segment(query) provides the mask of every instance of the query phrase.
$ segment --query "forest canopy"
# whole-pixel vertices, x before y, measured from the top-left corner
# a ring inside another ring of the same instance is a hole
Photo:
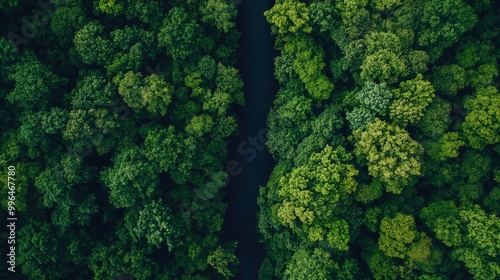
[[[31,279],[228,279],[236,273],[238,261],[235,255],[236,241],[224,238],[222,230],[224,213],[227,205],[221,201],[228,176],[223,169],[227,155],[227,145],[237,131],[236,117],[228,109],[244,104],[241,79],[235,66],[239,35],[234,22],[236,11],[235,3],[218,0],[196,1],[79,1],[10,1],[0,1],[1,30],[0,47],[0,124],[1,136],[0,163],[1,167],[14,166],[17,172],[16,209],[22,218],[17,227],[16,260],[16,276]],[[14,279],[7,269],[7,263],[2,262],[1,279]],[[7,209],[7,197],[2,194],[2,207]],[[1,192],[8,193],[7,184],[2,183]],[[9,246],[2,246],[1,253],[5,256]],[[2,173],[1,181],[6,182],[6,173]]]
[[[258,232],[267,252],[258,272],[260,279],[412,279],[423,280],[468,279],[491,280],[500,279],[500,95],[499,88],[500,28],[500,1],[486,0],[278,0],[262,16],[268,21],[278,55],[274,60],[274,77],[280,85],[268,116],[267,148],[276,162],[267,183],[259,188]],[[16,224],[16,277],[23,279],[231,279],[238,273],[237,243],[224,233],[226,204],[223,199],[229,176],[225,169],[229,143],[238,133],[238,121],[233,109],[246,103],[236,57],[240,35],[235,23],[237,0],[94,0],[50,0],[34,1],[0,0],[0,165],[9,169],[0,174],[0,203],[5,221],[12,203],[8,181],[15,167],[15,209],[22,222]],[[8,262],[2,262],[0,278],[11,279]],[[6,257],[10,247],[0,245],[0,253]]]
[[[277,163],[266,185],[259,190],[259,228],[267,254],[259,271],[260,279],[500,279],[500,175],[500,116],[498,59],[500,55],[500,9],[497,1],[437,0],[412,1],[408,0],[279,0],[264,14],[276,39],[275,77],[281,85],[268,117],[269,135],[268,148]]]

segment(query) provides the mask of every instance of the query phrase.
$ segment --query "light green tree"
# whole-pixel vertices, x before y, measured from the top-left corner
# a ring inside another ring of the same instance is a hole
[[[349,233],[349,225],[338,216],[339,209],[335,208],[352,193],[356,190],[357,184],[354,178],[358,173],[354,166],[348,162],[353,158],[344,148],[339,147],[335,149],[327,145],[321,152],[312,154],[308,162],[301,166],[296,168],[290,173],[280,179],[279,184],[280,188],[278,193],[282,201],[274,206],[276,217],[280,223],[290,228],[295,232],[314,242],[315,241],[327,240],[331,248],[343,251],[348,250],[347,244],[350,240]]]
[[[418,122],[423,115],[424,110],[431,102],[434,96],[434,89],[431,83],[423,79],[422,75],[419,73],[415,79],[404,81],[400,83],[400,87],[394,90],[394,100],[390,107],[390,112],[389,114],[392,120],[404,127],[408,123],[412,124]]]
[[[496,88],[489,86],[491,87],[482,88],[477,91],[476,96],[468,101],[464,106],[467,110],[467,115],[463,124],[462,125],[462,129],[470,145],[476,149],[481,149],[488,145],[500,142],[500,109],[500,94]]]
[[[419,157],[423,151],[422,146],[412,139],[407,131],[395,125],[389,124],[377,118],[374,122],[368,124],[364,130],[357,130],[353,133],[355,141],[355,154],[367,163],[369,174],[378,179],[386,185],[386,191],[399,194],[405,186],[411,185],[414,181],[415,177],[421,174],[421,166]]]
[[[297,0],[284,0],[277,3],[269,10],[264,13],[265,16],[268,22],[272,24],[272,29],[273,33],[285,35],[290,34],[295,34],[300,32],[309,33],[313,30],[310,24],[309,10],[306,4]]]

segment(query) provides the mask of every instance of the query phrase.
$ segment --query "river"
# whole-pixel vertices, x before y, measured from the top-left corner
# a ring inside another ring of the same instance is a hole
[[[230,182],[226,189],[226,196],[225,200],[228,204],[225,220],[225,227],[226,237],[238,241],[239,245],[236,251],[237,256],[240,260],[239,273],[234,279],[249,280],[257,280],[257,271],[265,255],[264,246],[260,243],[257,225],[257,213],[259,209],[257,202],[260,185],[265,185],[274,165],[274,161],[262,144],[263,132],[267,128],[266,119],[278,88],[278,84],[273,75],[274,67],[274,59],[278,54],[274,47],[274,39],[270,33],[270,26],[265,19],[263,13],[274,5],[274,1],[250,0],[245,0],[238,6],[237,27],[241,33],[240,46],[237,54],[238,60],[237,66],[245,85],[244,90],[246,101],[245,105],[235,109],[239,125],[239,136],[231,142],[229,149],[229,160],[235,160],[238,165],[234,169],[241,172],[230,178]]]

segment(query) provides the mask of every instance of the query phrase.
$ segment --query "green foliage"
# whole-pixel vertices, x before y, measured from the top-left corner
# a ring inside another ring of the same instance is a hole
[[[365,203],[375,200],[381,197],[382,196],[383,184],[380,180],[371,180],[373,181],[368,184],[362,184],[358,187],[356,195],[355,200],[358,201]]]
[[[500,219],[494,215],[488,215],[477,205],[468,209],[461,210],[459,214],[462,222],[466,225],[465,229],[466,231],[465,238],[467,245],[457,248],[451,254],[460,261],[464,262],[472,275],[477,279],[496,279],[500,274],[500,267],[496,260],[500,253],[499,241],[498,239],[500,227]]]
[[[416,227],[413,217],[404,214],[398,213],[393,219],[386,217],[381,221],[380,230],[380,237],[378,241],[379,248],[388,256],[392,257],[403,258],[407,253],[409,249],[409,244],[411,244],[417,236]]]
[[[328,99],[334,88],[334,86],[322,72],[325,65],[323,61],[324,51],[315,44],[312,38],[305,36],[294,36],[290,41],[285,44],[284,49],[287,52],[294,54],[295,58],[293,64],[293,68],[303,83],[307,91],[316,99]]]
[[[378,280],[381,279],[397,279],[398,275],[398,270],[394,263],[393,259],[389,258],[380,250],[376,250],[374,254],[368,259],[367,263],[374,278]]]
[[[500,95],[497,88],[491,87],[487,87],[478,90],[475,97],[466,102],[465,107],[468,111],[468,113],[462,126],[464,133],[467,138],[470,145],[476,149],[481,149],[488,145],[498,143],[500,140],[500,112],[498,109],[500,106]]]
[[[498,70],[495,65],[491,64],[483,64],[476,69],[467,71],[466,75],[467,77],[466,84],[479,89],[483,87],[487,87],[491,85],[496,77],[498,77]]]
[[[118,208],[126,207],[130,207],[137,203],[139,198],[144,198],[151,197],[158,182],[158,178],[154,169],[151,165],[142,155],[139,147],[132,146],[122,151],[114,158],[114,165],[110,168],[106,169],[102,172],[101,177],[105,184],[109,189],[109,196],[110,202]]]
[[[464,68],[460,67],[460,65],[452,64],[433,68],[433,72],[431,81],[433,85],[437,92],[447,95],[456,95],[457,91],[465,87],[466,79],[466,74]]]
[[[6,99],[12,104],[14,104],[24,110],[30,111],[36,109],[43,109],[49,104],[52,91],[66,82],[66,80],[53,73],[49,67],[43,64],[36,58],[32,55],[27,55],[19,62],[11,66],[9,79],[15,83],[13,90],[7,94]]]
[[[281,86],[268,116],[269,140],[266,144],[277,163],[267,185],[261,188],[259,199],[259,227],[268,255],[262,270],[262,279],[303,279],[307,278],[357,279],[497,279],[499,274],[497,244],[498,187],[499,175],[497,158],[499,153],[498,102],[498,11],[493,1],[435,0],[416,1],[386,0],[296,1],[280,0],[265,14],[276,40],[275,76]],[[328,170],[339,170],[337,166],[350,165],[351,160],[356,174],[351,178],[356,187],[345,191],[341,175],[335,175],[334,188],[327,188]],[[339,165],[327,160],[316,162],[311,159],[326,152],[325,147],[342,147],[351,158]],[[315,261],[316,250],[324,250],[323,262]],[[332,261],[335,267],[326,270],[325,260]],[[330,72],[322,73],[327,62]],[[336,84],[328,88],[323,81]],[[328,189],[324,195],[317,190]]]
[[[237,13],[235,6],[220,0],[208,0],[202,9],[200,8],[203,14],[202,21],[214,25],[218,29],[226,33],[235,27],[235,23],[232,21],[235,17]]]
[[[327,251],[317,248],[312,251],[304,249],[300,249],[295,252],[284,273],[284,279],[304,280],[312,278],[320,280],[332,279],[334,270],[338,269],[338,264],[337,264],[331,260],[331,255]]]
[[[51,20],[50,26],[52,31],[58,38],[58,39],[67,44],[71,44],[74,36],[75,32],[81,29],[85,24],[86,20],[84,12],[81,8],[77,7],[61,7],[56,10],[54,15]]]
[[[391,50],[385,49],[381,49],[371,54],[367,55],[364,60],[361,66],[361,70],[360,76],[363,80],[368,81],[374,81],[382,83],[386,82],[390,84],[397,82],[399,76],[406,71],[406,67],[402,59],[395,53]]]
[[[354,131],[356,130],[365,128],[367,124],[375,120],[376,116],[374,112],[369,109],[365,107],[358,107],[353,110],[354,111],[348,112],[346,114],[346,118],[349,122],[351,130]]]
[[[364,130],[357,130],[354,132],[355,144],[355,154],[367,162],[369,173],[373,177],[378,179],[386,185],[386,191],[398,194],[402,191],[403,187],[410,185],[414,182],[414,176],[420,175],[420,168],[421,166],[419,156],[423,151],[422,146],[413,140],[405,130],[395,125],[391,125],[377,119],[373,122],[368,124]]]
[[[460,35],[473,28],[478,19],[472,8],[466,4],[461,0],[448,0],[444,1],[428,0],[423,3],[423,8],[422,15],[419,19],[421,26],[416,38],[418,45],[426,47],[429,51],[431,61],[435,61],[443,52],[445,48],[449,47],[458,40]]]
[[[179,238],[181,234],[179,227],[173,217],[172,212],[169,207],[163,204],[161,198],[159,200],[151,202],[145,205],[143,209],[139,211],[139,217],[136,225],[134,228],[134,232],[138,238],[146,237],[148,243],[158,248],[163,244],[167,244],[169,252],[179,245]]]
[[[308,236],[310,241],[328,240],[330,247],[343,251],[348,249],[349,235],[348,224],[342,220],[333,220],[335,216],[335,206],[349,194],[355,191],[357,185],[354,179],[358,172],[352,164],[348,164],[352,156],[340,147],[334,149],[327,145],[320,153],[312,154],[309,160],[306,164],[295,169],[290,173],[280,179],[279,184],[280,188],[278,194],[283,201],[274,206],[278,220],[284,225],[296,232]]]
[[[417,125],[422,131],[423,136],[432,138],[436,138],[444,134],[451,122],[450,118],[451,110],[452,112],[451,104],[445,100],[439,97],[434,97],[431,103],[427,107],[423,113],[422,117]]]
[[[275,5],[269,10],[264,13],[265,16],[268,22],[272,23],[272,29],[274,33],[283,34],[283,35],[299,33],[310,33],[312,30],[311,24],[310,26],[309,10],[306,4],[301,2],[297,0],[284,0],[286,1],[281,1]]]
[[[211,131],[212,130],[213,122],[211,117],[207,115],[202,115],[198,116],[194,116],[191,120],[187,125],[186,128],[186,132],[189,134],[196,135],[194,136],[200,137],[204,134]]]
[[[414,79],[405,81],[400,83],[400,87],[394,91],[394,101],[390,107],[390,116],[393,121],[404,126],[408,123],[417,123],[423,115],[424,110],[431,102],[434,96],[434,88],[430,82],[423,80],[423,76],[420,74]]]
[[[133,109],[139,112],[144,108],[153,115],[158,116],[162,116],[166,115],[168,106],[171,103],[174,90],[173,86],[165,81],[163,77],[153,74],[143,79],[141,73],[127,72],[119,85],[118,91],[123,97],[126,103]]]
[[[276,39],[275,77],[281,85],[268,116],[267,147],[277,162],[266,186],[260,187],[258,225],[267,254],[258,274],[261,279],[499,279],[499,206],[500,100],[498,93],[499,24],[497,3],[489,0],[353,0],[323,1],[279,0],[264,14]],[[0,12],[5,38],[0,38],[0,165],[16,167],[16,206],[23,223],[16,223],[16,276],[32,279],[228,279],[237,276],[236,243],[224,234],[224,189],[230,174],[224,170],[229,140],[238,131],[234,105],[244,105],[243,84],[235,64],[239,37],[235,22],[238,1],[213,0],[167,1],[113,0],[29,1],[0,0]],[[4,261],[0,278],[10,278]],[[1,173],[0,181],[7,182],[7,172]],[[8,197],[0,201],[5,210]],[[8,193],[7,183],[0,190]]]
[[[158,35],[158,42],[160,47],[166,47],[166,53],[175,60],[183,60],[195,53],[201,42],[202,28],[195,20],[189,17],[189,15],[183,7],[175,7],[170,10],[164,19],[163,26]]]
[[[84,63],[89,64],[95,64],[103,66],[108,62],[113,52],[111,42],[106,34],[104,26],[97,22],[93,21],[88,23],[76,32],[73,42],[74,42],[76,50],[83,60]]]
[[[434,160],[443,161],[449,158],[456,158],[459,154],[458,149],[466,144],[461,140],[459,134],[456,132],[449,132],[442,135],[437,142],[428,142],[424,144],[425,149],[427,154]]]
[[[36,3],[0,1],[2,24],[6,38],[0,38],[0,163],[4,166],[16,166],[16,211],[23,216],[23,223],[16,223],[16,271],[18,277],[33,279],[188,279],[229,278],[236,275],[238,264],[234,241],[223,238],[225,202],[221,190],[228,182],[228,175],[223,169],[229,141],[238,129],[232,105],[244,105],[243,85],[235,61],[239,34],[235,27],[236,2],[215,0],[199,1],[149,1],[131,0],[67,1],[55,0]],[[7,206],[7,198],[1,197],[2,209]],[[3,172],[0,176],[6,183],[7,173]],[[2,271],[6,271],[8,263],[3,262]],[[1,189],[7,193],[7,183]],[[2,272],[0,278],[10,277]]]
[[[356,93],[356,98],[362,106],[364,106],[371,111],[377,114],[384,116],[386,111],[393,96],[392,92],[389,89],[385,83],[378,84],[371,82],[365,82],[363,89]]]
[[[152,161],[157,165],[165,172],[167,172],[177,166],[178,166],[178,158],[182,152],[181,144],[182,139],[175,130],[172,125],[165,129],[150,129],[144,142],[145,149],[144,153],[148,160]]]
[[[209,255],[207,259],[207,263],[213,267],[223,276],[227,279],[229,279],[235,275],[236,267],[239,263],[239,262],[235,255],[234,250],[234,246],[228,249],[224,249],[219,246],[216,250]]]
[[[438,202],[434,202],[422,209],[420,216],[428,227],[435,233],[437,239],[443,242],[447,246],[458,246],[462,243],[461,224],[459,217],[459,211],[454,202],[452,201],[442,201]]]
[[[166,115],[168,106],[171,102],[171,96],[174,90],[172,85],[166,82],[163,77],[153,74],[147,77],[146,77],[144,82],[145,84],[141,91],[142,101],[143,105],[149,113],[153,115],[157,115],[162,116]]]
[[[122,3],[119,3],[122,1],[108,0],[99,0],[96,9],[106,14],[108,14],[114,16],[121,14],[124,8]]]
[[[4,0],[0,1],[0,8],[13,7],[19,5],[19,0]]]

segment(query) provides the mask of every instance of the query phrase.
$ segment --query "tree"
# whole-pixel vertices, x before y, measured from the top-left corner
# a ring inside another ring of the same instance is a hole
[[[274,206],[278,220],[298,234],[305,236],[311,241],[328,240],[330,247],[343,252],[348,249],[347,244],[350,240],[349,233],[349,225],[343,220],[338,218],[338,210],[336,206],[346,199],[349,194],[355,191],[357,184],[354,178],[358,172],[353,165],[348,163],[353,157],[340,147],[334,149],[327,145],[321,152],[312,154],[309,160],[306,164],[296,168],[290,173],[280,179],[279,184],[280,188],[278,193],[282,201]]]
[[[19,0],[4,0],[0,1],[0,8],[13,7],[19,5]]]
[[[145,280],[155,276],[158,272],[158,267],[151,259],[152,247],[131,243],[127,240],[123,240],[115,237],[106,243],[102,242],[96,245],[89,257],[88,266],[92,271],[94,279],[109,279],[131,277]]]
[[[232,101],[239,105],[244,105],[243,88],[243,83],[239,75],[238,69],[233,67],[229,67],[221,63],[218,63],[215,81],[216,81],[216,92],[221,92],[229,95]],[[224,106],[221,107],[224,108]]]
[[[476,15],[471,7],[466,4],[463,0],[448,0],[444,1],[428,0],[423,3],[423,10],[419,22],[421,26],[416,35],[418,46],[427,47],[431,62],[435,62],[438,57],[442,55],[444,49],[449,47],[459,39],[462,34],[474,27],[478,20]]]
[[[64,179],[64,170],[62,169],[62,165],[56,165],[55,167],[47,168],[42,172],[35,178],[35,186],[42,196],[43,200],[43,205],[46,207],[52,207],[69,199],[71,195],[71,184]]]
[[[68,277],[69,274],[74,267],[69,265],[69,263],[64,257],[64,241],[58,233],[59,231],[49,223],[38,220],[30,219],[19,231],[19,246],[15,246],[19,251],[19,265],[22,266],[22,272],[29,277],[40,279],[50,279],[51,277],[62,278]]]
[[[118,93],[122,96],[124,100],[130,108],[136,111],[140,111],[144,106],[141,94],[143,83],[142,76],[140,73],[136,73],[129,70],[124,76],[122,80],[120,81],[118,89]]]
[[[26,54],[21,60],[21,61],[11,66],[8,78],[15,83],[13,90],[8,93],[6,97],[7,101],[17,106],[23,110],[27,110],[30,111],[38,108],[42,110],[49,104],[52,91],[64,85],[67,81],[67,80],[58,76],[47,66],[43,64],[32,54]]]
[[[405,130],[395,125],[391,125],[377,118],[374,122],[368,124],[364,130],[357,130],[353,133],[355,141],[355,154],[367,162],[369,174],[382,182],[386,185],[386,191],[398,194],[402,191],[403,187],[410,185],[414,182],[415,176],[420,175],[420,170],[421,166],[419,156],[423,151],[422,146],[413,140]]]
[[[235,6],[224,2],[220,0],[208,0],[204,6],[199,9],[203,12],[202,21],[214,25],[218,29],[226,33],[235,27],[235,23],[233,21],[237,13]]]
[[[342,118],[339,113],[337,107],[332,105],[328,107],[315,119],[311,123],[311,132],[309,136],[305,137],[295,150],[295,155],[293,156],[293,160],[296,166],[304,165],[308,160],[311,154],[319,152],[328,144],[332,147],[343,146],[345,139],[340,132],[343,124]]]
[[[366,46],[365,53],[368,55],[373,54],[383,49],[392,51],[396,54],[401,54],[402,50],[402,45],[400,41],[399,37],[392,33],[388,32],[375,32],[377,31],[368,33],[365,37],[365,42]]]
[[[313,97],[317,99],[325,99],[329,98],[334,86],[324,74],[322,74],[322,71],[325,66],[323,59],[324,53],[323,49],[314,44],[314,40],[310,37],[304,36],[294,36],[285,44],[284,48],[285,52],[293,53],[295,57],[293,67],[302,82],[303,82],[306,89],[311,95]]]
[[[361,66],[361,70],[360,77],[365,81],[374,81],[382,83],[385,82],[391,84],[397,82],[399,76],[406,71],[406,66],[403,60],[395,53],[391,50],[385,49],[381,49],[371,54],[367,55],[363,61]]]
[[[471,69],[466,72],[467,79],[466,80],[466,85],[471,86],[477,89],[485,87],[491,86],[495,79],[498,75],[498,70],[495,65],[496,64],[490,63],[492,64],[486,64],[480,65],[477,69]]]
[[[459,217],[459,210],[453,201],[437,201],[430,204],[421,210],[420,216],[428,227],[435,233],[437,239],[444,243],[447,246],[458,246],[462,244],[463,237],[461,233],[461,223]]]
[[[84,26],[86,21],[85,14],[81,8],[77,7],[59,7],[52,18],[50,24],[52,32],[64,43],[68,45],[72,43],[75,32],[79,30]]]
[[[224,212],[227,207],[222,189],[227,183],[227,174],[223,169],[228,153],[226,146],[237,131],[236,117],[229,111],[233,104],[244,105],[243,84],[235,64],[239,33],[235,28],[236,2],[223,0],[187,1],[96,0],[88,2],[77,0],[57,0],[28,3],[9,0],[0,0],[0,16],[5,38],[0,38],[0,162],[4,166],[15,166],[16,173],[4,171],[0,176],[5,183],[8,175],[15,178],[16,215],[22,215],[24,223],[16,223],[16,249],[16,277],[38,279],[184,279],[229,278],[236,274],[238,262],[234,243],[223,236]],[[3,262],[0,279],[12,278],[6,270],[8,264]],[[8,197],[1,197],[1,208],[8,206]],[[312,114],[312,101],[308,103],[308,114]],[[0,189],[13,192],[6,183]]]
[[[450,158],[455,158],[459,156],[458,149],[466,144],[460,138],[458,132],[449,132],[444,134],[440,137],[438,141],[434,142],[428,142],[424,144],[426,152],[431,158],[435,160],[444,161]]]
[[[211,117],[208,115],[204,114],[202,115],[193,117],[186,127],[186,131],[187,133],[195,136],[200,137],[207,133],[211,131],[213,126],[213,121]]]
[[[160,198],[144,205],[142,209],[139,212],[139,216],[133,230],[137,238],[146,238],[148,243],[157,248],[159,248],[164,245],[167,245],[168,251],[172,251],[173,249],[181,244],[180,238],[182,233],[178,224],[173,216],[172,212],[168,205],[165,205]]]
[[[207,263],[216,269],[218,273],[228,279],[235,276],[236,271],[236,267],[239,263],[239,261],[235,255],[234,248],[236,245],[227,249],[220,246],[207,257]]]
[[[349,122],[351,130],[354,131],[365,128],[367,124],[375,120],[376,116],[374,112],[367,108],[363,106],[364,107],[357,107],[352,110],[354,111],[348,112],[346,114],[346,118]]]
[[[144,141],[144,154],[148,160],[154,163],[164,172],[168,172],[178,166],[182,151],[182,146],[183,140],[180,134],[176,132],[174,126],[168,126],[166,129],[162,128],[150,129]]]
[[[376,200],[382,196],[383,185],[381,181],[375,179],[370,182],[370,184],[360,184],[357,190],[355,200],[358,201],[365,203]]]
[[[74,42],[77,53],[82,57],[84,63],[89,64],[96,64],[102,66],[107,64],[112,56],[113,51],[112,47],[112,43],[106,34],[104,26],[96,21],[91,21],[84,26],[75,33]]]
[[[265,16],[268,22],[272,24],[272,29],[273,33],[285,35],[299,33],[309,33],[313,30],[310,24],[309,11],[308,7],[306,4],[296,0],[285,0],[280,3],[275,4],[272,8],[264,13]]]
[[[110,108],[113,101],[116,95],[116,89],[101,73],[96,71],[97,72],[91,72],[87,75],[83,76],[82,79],[77,82],[77,87],[70,95],[72,108],[75,109]]]
[[[313,250],[303,249],[298,250],[293,254],[292,258],[288,264],[284,274],[284,279],[304,280],[312,278],[320,280],[332,279],[334,276],[334,271],[338,268],[338,264],[331,260],[331,254],[321,248],[317,248]]]
[[[371,111],[379,115],[384,116],[387,109],[393,96],[392,92],[391,92],[386,83],[377,84],[373,82],[365,82],[363,88],[357,92],[355,96],[359,103]]]
[[[390,116],[392,120],[404,127],[408,123],[417,123],[423,115],[424,110],[431,102],[434,96],[434,88],[430,82],[423,80],[423,76],[419,73],[415,79],[405,81],[400,83],[400,87],[394,91],[394,101],[390,107]]]
[[[43,112],[41,119],[42,129],[44,133],[51,134],[60,134],[63,132],[67,122],[69,114],[67,111],[61,108],[54,107],[48,112]]]
[[[465,69],[455,64],[450,64],[452,65],[447,65],[433,68],[433,73],[431,79],[433,85],[438,93],[442,93],[446,95],[456,95],[457,91],[465,87],[466,80]]]
[[[477,204],[470,208],[461,209],[459,214],[461,220],[465,225],[466,233],[464,237],[467,243],[464,247],[457,248],[452,252],[452,256],[460,261],[464,262],[471,274],[477,279],[494,279],[500,277],[500,267],[496,261],[500,253],[499,241],[498,239],[500,228],[500,219],[494,215],[488,215]]]
[[[160,47],[166,47],[166,53],[175,60],[184,60],[189,56],[195,54],[200,46],[203,32],[202,27],[193,19],[191,19],[185,9],[181,7],[173,7],[168,13],[164,20],[163,25],[158,36],[158,42]]]
[[[397,7],[397,6],[401,5],[402,1],[400,0],[374,0],[372,4],[375,9],[379,11],[390,11]]]
[[[426,72],[428,69],[427,65],[429,61],[429,56],[426,51],[417,50],[413,50],[408,52],[408,54],[403,56],[403,58],[407,67],[407,72],[404,73],[406,74],[416,74]]]
[[[156,30],[160,28],[162,23],[162,20],[164,16],[164,11],[160,3],[155,1],[150,1],[146,2],[138,0],[127,0],[126,3],[126,8],[124,12],[128,20],[137,19],[142,22],[146,23],[154,29]]]
[[[378,241],[379,247],[387,256],[400,258],[404,258],[408,252],[409,246],[417,237],[416,225],[413,217],[404,214],[398,213],[394,218],[384,217],[381,222],[380,229],[380,237]]]
[[[130,146],[116,154],[112,167],[107,168],[101,172],[101,177],[105,185],[109,191],[109,200],[116,208],[123,208],[132,207],[142,199],[146,199],[152,197],[154,193],[159,180],[157,176],[157,170],[146,160],[137,146]]]
[[[116,52],[113,57],[105,67],[109,76],[116,75],[113,80],[117,80],[123,77],[123,73],[130,71],[138,72],[147,59],[155,59],[159,52],[154,32],[134,26],[127,26],[121,29],[115,29],[110,34],[111,41]]]
[[[371,256],[367,259],[367,263],[374,278],[378,280],[385,279],[398,279],[398,268],[395,264],[394,259],[387,257],[380,249],[375,249]]]
[[[313,24],[313,30],[323,32],[329,32],[333,31],[334,27],[333,25],[334,21],[334,5],[326,1],[320,1],[318,2],[314,2],[309,4],[309,16],[310,20]]]
[[[99,0],[96,9],[101,12],[108,14],[112,16],[116,16],[122,13],[124,9],[123,3],[119,3],[122,1],[108,0]]]
[[[450,117],[452,111],[452,107],[449,102],[437,96],[435,96],[430,104],[426,108],[424,112],[422,117],[416,126],[422,130],[422,136],[433,138],[437,138],[444,134],[451,122]]]
[[[277,157],[285,159],[291,159],[294,155],[293,150],[299,145],[302,138],[306,137],[310,127],[307,120],[312,114],[312,99],[302,96],[293,96],[295,91],[296,90],[290,88],[288,89],[281,89],[278,93],[278,98],[282,96],[281,100],[283,103],[281,107],[271,110],[268,116],[268,124],[270,128],[270,132],[267,136],[268,140],[266,144],[271,154]]]
[[[171,103],[174,90],[173,86],[165,81],[163,77],[155,74],[146,77],[144,81],[145,85],[141,91],[142,100],[142,104],[150,114],[154,115],[165,116],[167,113],[167,106]]]
[[[496,109],[500,107],[500,95],[497,89],[490,86],[491,87],[482,88],[478,90],[475,97],[466,102],[465,107],[468,111],[464,122],[462,125],[462,129],[470,145],[476,149],[481,149],[488,145],[500,142],[500,111]]]

